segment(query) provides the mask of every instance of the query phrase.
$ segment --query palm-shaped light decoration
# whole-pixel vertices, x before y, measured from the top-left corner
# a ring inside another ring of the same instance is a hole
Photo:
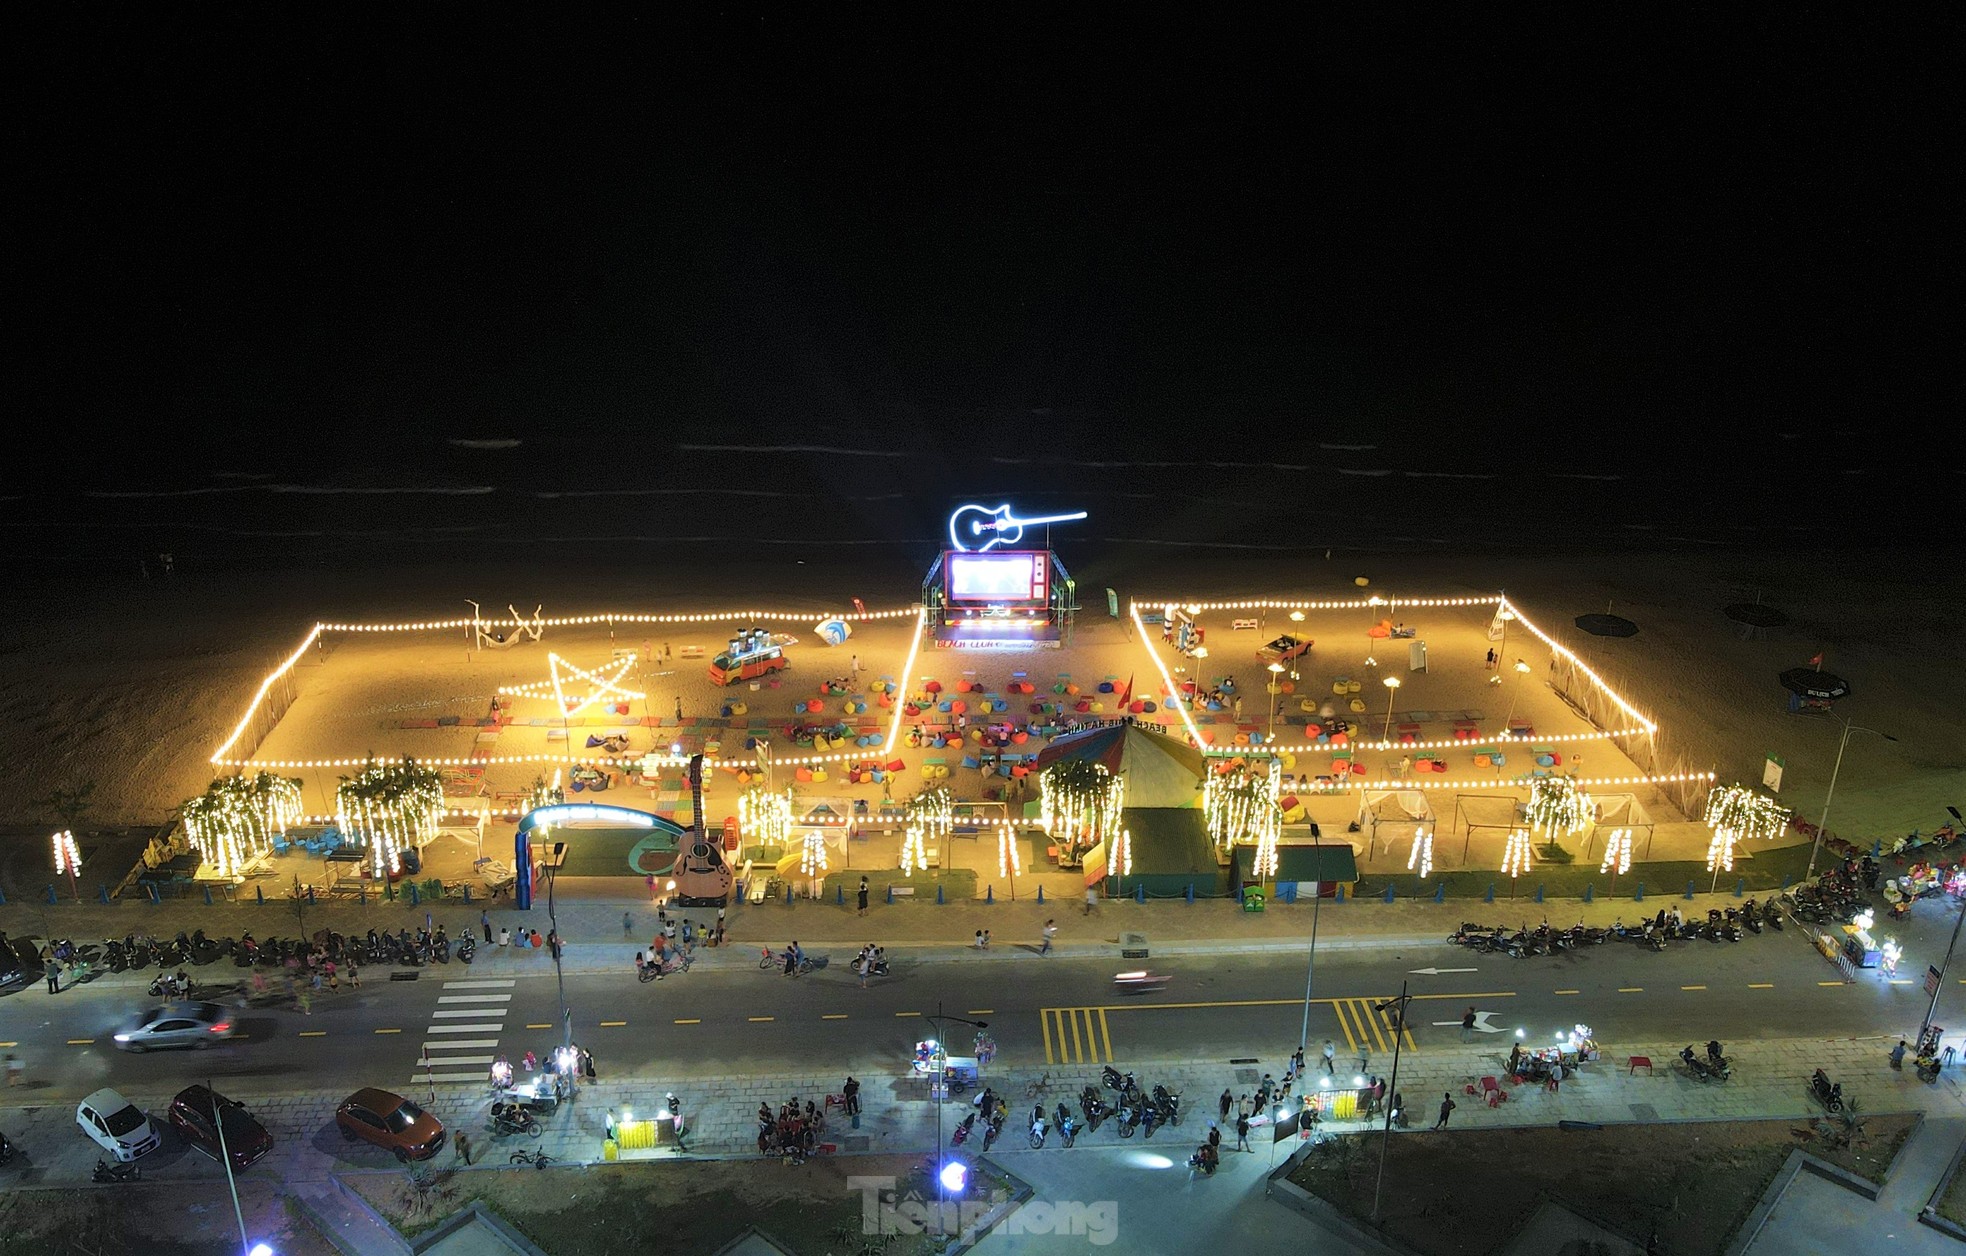
[[[1581,832],[1591,822],[1595,800],[1569,776],[1538,777],[1532,785],[1531,796],[1524,809],[1524,816],[1529,822],[1531,830],[1543,833],[1546,841],[1554,844],[1558,838]]]
[[[1790,812],[1770,798],[1738,784],[1717,786],[1710,791],[1703,818],[1712,833],[1706,862],[1716,885],[1719,871],[1733,871],[1735,847],[1743,840],[1773,839],[1786,828]]]
[[[219,876],[238,876],[253,858],[269,849],[273,839],[302,817],[301,780],[261,772],[250,778],[237,775],[214,780],[204,794],[185,803],[178,809],[187,837]]]
[[[901,855],[901,870],[911,878],[913,869],[926,867],[926,843],[931,840],[943,842],[953,830],[953,796],[947,786],[938,785],[914,795],[907,804],[907,818]]]
[[[1617,876],[1628,871],[1630,866],[1634,832],[1628,828],[1618,828],[1609,833],[1600,867],[1600,872],[1610,872],[1612,879],[1612,891],[1614,895]]]
[[[739,800],[739,818],[741,830],[751,843],[782,849],[789,843],[793,810],[790,788],[777,794],[756,785],[746,790]]]
[[[383,880],[401,870],[401,851],[435,837],[445,805],[440,774],[407,756],[399,762],[383,765],[371,761],[355,778],[344,777],[336,792],[337,822],[344,832],[356,835],[370,845],[374,877]]]
[[[1239,761],[1207,776],[1203,803],[1205,822],[1219,851],[1226,851],[1237,845],[1254,844],[1257,848],[1257,875],[1266,876],[1274,874],[1276,846],[1281,830],[1281,762],[1272,758],[1265,769],[1255,771]]]
[[[1433,868],[1433,836],[1424,829],[1416,831],[1408,865],[1409,871],[1417,870],[1419,878],[1424,879],[1430,875]]]
[[[1021,873],[1021,856],[1016,832],[1008,826],[999,828],[999,876],[1010,877]]]

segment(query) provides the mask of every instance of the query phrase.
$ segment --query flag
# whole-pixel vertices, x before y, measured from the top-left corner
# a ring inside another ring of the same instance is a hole
[[[1123,711],[1130,701],[1134,686],[1135,676],[1130,673],[1126,684],[1119,694],[1117,704]]]
[[[1824,652],[1818,652],[1810,661],[1813,666],[1820,670],[1824,660]]]

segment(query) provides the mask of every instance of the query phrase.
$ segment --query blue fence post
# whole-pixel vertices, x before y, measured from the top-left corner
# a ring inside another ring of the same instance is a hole
[[[0,890],[0,906],[5,906],[7,901],[4,890]]]
[[[785,891],[785,902],[788,907],[794,904],[794,892],[792,887],[788,885]]]
[[[1791,883],[1791,878],[1785,874],[1782,883],[1781,890],[1786,893]]]
[[[462,898],[465,905],[470,905],[472,901],[470,884],[466,883],[463,887],[463,891]]]
[[[1346,899],[1346,893],[1344,883],[1336,883],[1334,902],[1343,903]]]
[[[413,881],[407,883],[407,890],[410,901],[413,906],[420,904],[420,897],[417,884]]]
[[[1695,896],[1695,885],[1694,881],[1689,879],[1684,895],[1685,899],[1692,900]]]
[[[1641,880],[1636,883],[1636,890],[1634,896],[1634,902],[1640,902],[1644,901],[1644,882]]]
[[[1383,898],[1384,903],[1392,904],[1395,900],[1395,890],[1394,886],[1389,884],[1384,891]]]
[[[46,902],[51,906],[57,904],[57,893],[54,885],[50,884],[46,886],[45,895]]]
[[[1139,903],[1144,903],[1146,899],[1144,884],[1136,885],[1135,897],[1135,901]]]
[[[1534,896],[1534,902],[1541,904],[1544,900],[1544,885],[1539,883]]]
[[[836,885],[836,905],[844,906],[844,896],[843,885]]]
[[[396,892],[392,883],[385,879],[382,893],[385,901],[392,902],[396,899]]]
[[[1484,902],[1492,904],[1495,900],[1495,884],[1490,881],[1484,896]]]
[[[202,889],[204,904],[211,907],[212,901],[210,885],[206,884]]]
[[[986,886],[986,905],[994,905],[993,885]]]
[[[1445,890],[1445,881],[1437,882],[1434,900],[1437,904],[1444,902]]]
[[[885,890],[885,904],[892,905],[894,900],[893,887],[890,883]]]
[[[366,907],[366,884],[358,883],[358,904]]]
[[[1582,901],[1587,904],[1593,901],[1594,886],[1588,883],[1582,897]]]
[[[1734,889],[1734,897],[1739,898],[1743,897],[1744,889],[1744,878],[1739,878]]]
[[[309,905],[312,906],[316,904],[315,889],[311,883],[307,888],[306,892]]]
[[[1185,900],[1188,905],[1193,905],[1195,898],[1194,884],[1191,882],[1187,884],[1185,892]]]
[[[938,905],[943,905],[945,902],[944,887],[938,881],[936,889],[936,901]]]
[[[258,905],[263,906],[265,902],[263,886],[255,885],[255,891]]]
[[[1044,894],[1044,889],[1041,883],[1037,888],[1037,898],[1036,900],[1038,905],[1043,905],[1045,901]]]
[[[108,906],[111,902],[108,888],[106,884],[99,884],[98,891],[98,895],[99,901]],[[206,893],[209,895],[209,888]]]
[[[145,888],[150,900],[153,905],[161,905],[161,898],[155,884],[151,882],[144,882]]]

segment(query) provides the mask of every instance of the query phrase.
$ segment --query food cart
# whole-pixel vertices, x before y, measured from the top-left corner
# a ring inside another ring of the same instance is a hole
[[[915,1055],[911,1065],[911,1075],[929,1081],[929,1098],[939,1101],[973,1090],[980,1082],[980,1064],[976,1058],[949,1056],[944,1045],[933,1039],[918,1042],[915,1046]]]

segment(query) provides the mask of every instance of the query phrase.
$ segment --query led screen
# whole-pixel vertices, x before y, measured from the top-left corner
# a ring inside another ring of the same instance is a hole
[[[1047,594],[1046,555],[1036,552],[952,553],[947,554],[948,595],[950,602],[1044,602]]]

